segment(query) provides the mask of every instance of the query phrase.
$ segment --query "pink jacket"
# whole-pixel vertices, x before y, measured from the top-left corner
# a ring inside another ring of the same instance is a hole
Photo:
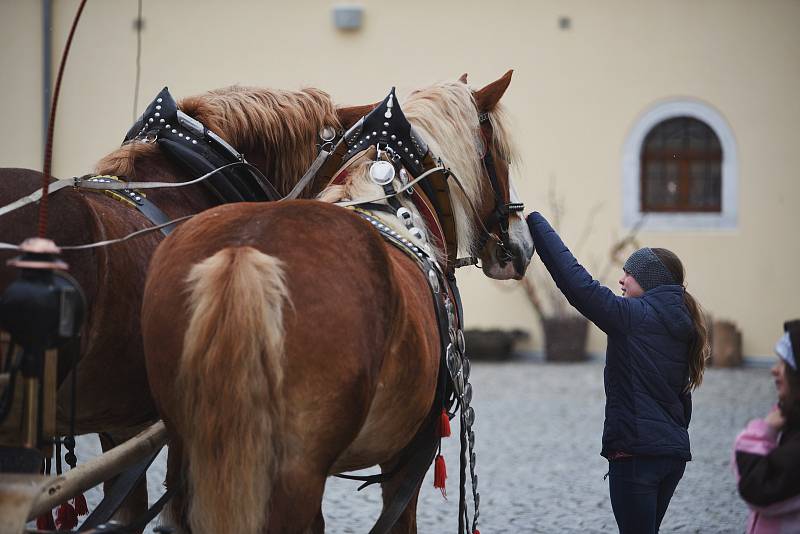
[[[741,480],[740,465],[751,464],[755,461],[768,464],[777,456],[774,452],[783,456],[785,445],[778,446],[778,433],[762,419],[757,419],[750,422],[742,432],[737,436],[734,446],[734,456],[732,464],[737,478],[737,483]],[[779,534],[800,533],[800,495],[795,495],[766,506],[757,506],[748,502],[751,512],[748,518],[747,527],[747,534]],[[759,471],[752,476],[760,477],[755,483],[764,485],[765,491],[772,481],[770,478],[775,466],[773,465]],[[800,457],[796,460],[800,464]],[[793,442],[791,448],[796,446]]]

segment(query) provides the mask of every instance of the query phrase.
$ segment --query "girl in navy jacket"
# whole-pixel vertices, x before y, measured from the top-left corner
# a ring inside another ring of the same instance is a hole
[[[634,252],[626,262],[620,281],[622,296],[618,296],[591,276],[578,262],[542,214],[534,212],[527,219],[537,252],[558,287],[575,308],[607,334],[608,340],[604,378],[606,396],[605,419],[601,454],[609,460],[609,484],[612,507],[621,534],[657,533],[674,491],[691,457],[688,430],[691,413],[691,391],[700,385],[708,353],[707,330],[697,303],[685,289],[683,265],[675,254],[665,249],[644,248]]]

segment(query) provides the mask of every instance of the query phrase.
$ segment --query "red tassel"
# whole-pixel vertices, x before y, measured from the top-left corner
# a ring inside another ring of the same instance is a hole
[[[77,526],[78,522],[78,517],[75,509],[68,503],[64,503],[58,507],[56,515],[55,523],[59,530],[69,530]]]
[[[451,434],[451,429],[448,415],[446,410],[442,408],[442,412],[440,418],[440,437],[449,437]]]
[[[434,487],[435,487],[441,490],[442,495],[446,498],[446,484],[445,482],[447,477],[445,460],[442,455],[437,455],[435,460],[434,483]]]
[[[76,513],[80,516],[87,515],[89,511],[86,500],[83,494],[79,494],[78,496],[74,498],[73,503]]]
[[[480,534],[480,531],[476,528],[475,530],[474,528],[473,534]]]
[[[51,511],[39,516],[36,520],[37,530],[52,531],[57,530],[52,515],[52,511]]]

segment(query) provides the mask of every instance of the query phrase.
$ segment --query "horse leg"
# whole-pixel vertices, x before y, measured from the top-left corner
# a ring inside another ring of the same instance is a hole
[[[112,517],[115,520],[128,524],[144,514],[148,508],[147,482],[145,474],[126,498]],[[119,432],[105,432],[98,434],[103,452],[107,452],[116,446],[126,441],[137,434],[146,427],[142,427],[131,431]],[[108,492],[116,481],[116,477],[104,483],[104,493]]]
[[[290,460],[283,466],[277,479],[270,504],[267,530],[269,534],[287,533],[296,534],[324,534],[325,526],[321,508],[326,478],[324,469],[313,469],[299,459],[295,461]]]
[[[324,534],[325,528],[325,523],[321,508],[320,509],[316,517],[309,530],[309,534]]]
[[[393,534],[416,534],[417,530],[416,521],[416,511],[420,488],[420,486],[418,486],[406,507],[401,514],[391,531]],[[397,492],[400,485],[405,479],[413,474],[408,472],[407,465],[403,465],[393,476],[381,483],[382,491],[383,505],[384,509],[391,505],[394,497]],[[399,461],[395,459],[389,462],[381,464],[381,469],[383,473],[389,473],[396,469]]]

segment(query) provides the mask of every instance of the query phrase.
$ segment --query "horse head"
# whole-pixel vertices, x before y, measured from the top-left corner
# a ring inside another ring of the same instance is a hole
[[[509,173],[509,164],[515,157],[499,101],[510,81],[511,72],[474,93],[466,84],[464,75],[458,81],[441,83],[413,92],[400,107],[393,90],[382,103],[352,110],[352,121],[360,110],[371,112],[354,124],[343,137],[344,164],[320,198],[327,201],[379,198],[399,184],[407,194],[410,180],[435,171],[434,166],[444,170],[437,184],[435,173],[419,185],[427,199],[420,202],[418,193],[397,195],[387,202],[398,216],[383,217],[386,223],[433,254],[443,265],[454,266],[458,255],[481,256],[485,275],[498,279],[519,278],[524,274],[533,251],[532,241],[520,213],[521,209]],[[385,183],[376,183],[372,165],[380,159],[394,167]],[[430,204],[438,217],[426,216],[426,204]],[[445,199],[440,193],[443,189],[450,191]]]
[[[439,108],[451,116],[442,120],[458,126],[451,132],[425,136],[431,138],[431,147],[454,173],[451,180],[459,183],[450,189],[458,201],[454,204],[455,211],[462,211],[457,217],[460,253],[469,256],[479,256],[485,275],[497,279],[522,278],[533,252],[533,243],[522,214],[522,207],[510,174],[511,163],[518,159],[509,134],[506,116],[500,101],[511,80],[512,70],[499,79],[474,92],[468,88],[466,73],[455,82],[439,84],[429,89],[415,92],[405,104],[409,120],[417,129],[432,134],[436,127],[425,116],[430,112],[428,103],[438,100],[445,105]],[[456,146],[455,141],[461,139],[462,145]],[[456,135],[459,130],[470,133]],[[437,139],[439,144],[438,151],[434,148]]]
[[[510,82],[513,70],[509,70],[502,77],[473,93],[474,100],[479,117],[480,130],[485,152],[483,158],[484,170],[492,186],[491,191],[484,188],[482,217],[484,221],[476,252],[480,255],[483,271],[489,277],[498,279],[521,278],[524,274],[533,252],[533,243],[522,213],[522,206],[510,173],[511,164],[517,157],[509,136],[503,109],[499,103]],[[466,84],[467,74],[459,80]]]

